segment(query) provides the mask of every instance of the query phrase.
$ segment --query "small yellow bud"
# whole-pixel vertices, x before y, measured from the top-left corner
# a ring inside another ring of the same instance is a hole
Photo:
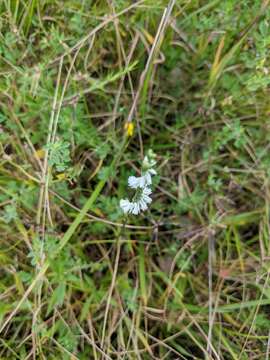
[[[44,149],[40,149],[36,151],[35,154],[39,159],[43,159],[45,155],[45,153]]]
[[[57,174],[56,176],[58,180],[62,180],[66,179],[66,174],[64,173],[59,173],[61,174]]]
[[[134,123],[132,122],[126,122],[124,126],[124,127],[126,131],[127,136],[131,137],[133,135],[134,131]]]

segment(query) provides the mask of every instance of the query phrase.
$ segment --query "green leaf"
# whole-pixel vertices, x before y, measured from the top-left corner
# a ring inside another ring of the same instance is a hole
[[[53,293],[48,306],[47,315],[50,313],[55,306],[59,306],[63,305],[64,300],[66,291],[66,284],[67,283],[63,282],[59,284],[53,292]]]

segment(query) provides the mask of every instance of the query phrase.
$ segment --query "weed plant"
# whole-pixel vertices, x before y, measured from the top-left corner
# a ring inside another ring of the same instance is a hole
[[[230,360],[269,359],[270,346],[269,319],[270,212],[269,169],[270,114],[269,99],[270,71],[269,53],[270,37],[270,9],[268,0],[142,0],[138,1],[118,0],[1,0],[0,5],[0,330],[0,359],[83,360],[213,359]],[[147,210],[138,214],[124,214],[119,204],[121,199],[131,198],[127,185],[128,177],[139,176],[143,159],[149,150],[156,155],[151,197],[152,201]]]

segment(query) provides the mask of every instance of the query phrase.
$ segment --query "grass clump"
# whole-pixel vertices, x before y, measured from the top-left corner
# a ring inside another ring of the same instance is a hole
[[[134,2],[124,1],[6,1],[1,2],[0,87],[0,230],[1,234],[0,319],[0,359],[269,359],[269,354],[269,186],[269,103],[269,1],[157,1],[149,0]],[[132,189],[143,192],[138,183],[142,163],[149,150],[156,154],[151,199],[145,212],[124,215],[119,205],[120,199],[132,198]]]

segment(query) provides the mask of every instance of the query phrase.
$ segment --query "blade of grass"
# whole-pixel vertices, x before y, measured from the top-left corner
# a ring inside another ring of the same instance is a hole
[[[158,28],[148,59],[144,70],[141,75],[139,82],[139,84],[134,100],[127,118],[127,122],[131,122],[133,118],[138,102],[140,96],[142,91],[143,91],[144,95],[146,91],[148,86],[149,80],[147,77],[149,74],[150,69],[151,71],[151,66],[153,62],[154,57],[158,48],[161,44],[161,40],[168,22],[175,3],[175,0],[171,0],[167,8],[165,9]]]
[[[140,285],[141,297],[145,306],[147,305],[147,292],[146,279],[145,264],[145,260],[144,247],[141,243],[139,246],[139,273]]]
[[[30,0],[27,5],[25,4],[22,10],[21,19],[19,27],[19,32],[21,32],[22,28],[24,31],[24,35],[27,36],[29,32],[31,24],[33,23],[33,18],[34,10],[37,5],[37,0]],[[27,7],[27,8],[24,7],[28,6]]]

